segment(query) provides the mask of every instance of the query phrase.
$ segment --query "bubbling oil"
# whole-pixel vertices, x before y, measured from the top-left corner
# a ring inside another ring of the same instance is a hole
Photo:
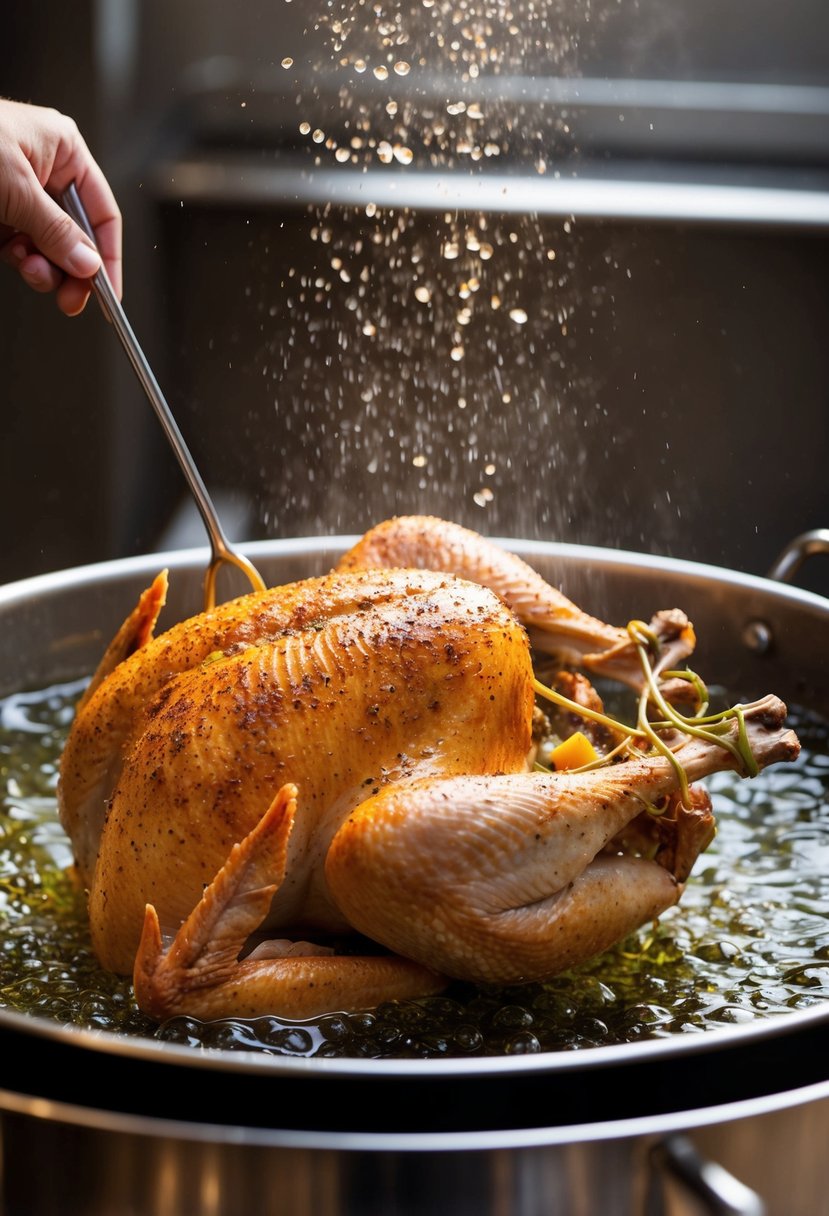
[[[456,984],[440,997],[384,1004],[371,1011],[333,1013],[307,1022],[287,1022],[276,1017],[206,1023],[182,1016],[156,1027],[135,1008],[129,980],[100,970],[90,946],[84,896],[71,875],[71,848],[58,823],[55,798],[59,757],[82,681],[11,696],[0,702],[0,918],[0,1007],[56,1022],[206,1048],[250,1051],[289,1057],[428,1058],[530,1054],[606,1046],[692,1033],[778,1016],[829,1001],[829,723],[799,708],[790,714],[803,746],[797,763],[768,769],[749,782],[721,773],[708,779],[718,820],[718,837],[697,863],[680,905],[591,962],[545,983],[495,988]]]

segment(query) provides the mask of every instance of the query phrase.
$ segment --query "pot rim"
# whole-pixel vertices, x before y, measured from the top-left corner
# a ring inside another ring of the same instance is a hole
[[[782,1040],[829,1021],[829,1004],[781,1014],[744,1024],[635,1042],[587,1048],[517,1055],[411,1059],[345,1057],[341,1058],[273,1056],[257,1051],[200,1047],[76,1026],[0,1008],[0,1041],[3,1031],[44,1039],[104,1056],[112,1055],[138,1063],[166,1064],[172,1067],[187,1066],[227,1074],[276,1074],[287,1077],[319,1077],[348,1081],[438,1077],[442,1079],[539,1073],[544,1075],[590,1071],[648,1063],[735,1049],[751,1044]]]
[[[763,576],[683,558],[565,542],[491,536],[489,540],[525,558],[533,554],[608,568],[637,568],[641,570],[673,574],[694,580],[715,582],[829,610],[829,597]],[[163,568],[171,570],[206,568],[211,555],[208,547],[192,547],[113,559],[39,574],[0,586],[0,607],[38,593],[51,593],[92,582],[110,581],[131,575],[153,575]],[[251,559],[274,557],[316,557],[333,561],[360,539],[360,534],[337,534],[253,541],[239,545],[240,550]]]
[[[0,1089],[0,1111],[54,1123],[61,1123],[94,1131],[172,1140],[313,1151],[452,1154],[471,1152],[529,1150],[571,1144],[576,1133],[580,1143],[594,1143],[645,1136],[655,1137],[747,1119],[829,1100],[829,1081],[823,1081],[801,1088],[717,1105],[643,1116],[587,1123],[490,1129],[389,1132],[250,1127],[243,1124],[207,1123],[99,1109]]]
[[[67,1043],[102,1054],[237,1073],[257,1073],[351,1079],[420,1077],[480,1076],[521,1073],[554,1073],[587,1070],[704,1053],[787,1036],[829,1020],[829,1003],[737,1025],[622,1044],[519,1056],[481,1056],[444,1059],[377,1059],[271,1056],[257,1052],[203,1048],[97,1030],[90,1030],[0,1008],[0,1030]],[[535,554],[600,569],[635,569],[673,575],[699,583],[715,583],[829,613],[829,599],[812,592],[760,576],[684,559],[561,542],[491,536],[491,540],[529,560]],[[153,576],[161,569],[194,571],[207,566],[210,549],[199,547],[131,556],[46,573],[0,586],[0,610],[35,596],[48,596],[87,585],[118,581],[131,576]],[[357,534],[289,538],[245,543],[240,547],[250,559],[313,557],[332,562],[359,539]]]

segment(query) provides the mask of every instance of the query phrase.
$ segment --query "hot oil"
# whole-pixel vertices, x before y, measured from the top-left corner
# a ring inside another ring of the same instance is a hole
[[[56,789],[59,757],[84,681],[12,696],[0,702],[0,778],[2,782],[2,806],[0,810],[0,914],[4,928],[0,940],[0,1001],[6,1009],[91,1028],[151,1033],[151,1025],[133,1006],[129,982],[100,970],[90,947],[84,895],[72,873],[72,849],[57,820]]]
[[[589,964],[546,983],[489,990],[456,983],[441,997],[383,1005],[371,1012],[333,1014],[305,1023],[287,1023],[275,1017],[207,1023],[179,1017],[158,1028],[134,1008],[129,980],[101,971],[91,951],[83,895],[71,873],[71,849],[58,823],[55,793],[59,758],[82,682],[11,696],[0,703],[0,918],[0,1002],[5,1009],[63,1023],[199,1046],[294,1056],[389,1057],[454,1057],[563,1051],[692,1033],[784,1015],[829,1000],[829,723],[802,709],[790,714],[804,748],[797,763],[770,768],[749,782],[724,773],[708,778],[718,822],[718,837],[698,861],[679,905]]]

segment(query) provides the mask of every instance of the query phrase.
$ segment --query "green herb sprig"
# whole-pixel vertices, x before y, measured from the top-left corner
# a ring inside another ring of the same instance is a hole
[[[619,744],[599,759],[570,772],[584,772],[604,766],[623,753],[631,754],[636,744],[647,743],[651,754],[657,753],[666,757],[675,769],[684,807],[691,805],[687,773],[675,753],[659,732],[672,729],[719,746],[731,753],[746,776],[755,777],[760,770],[749,743],[745,723],[744,708],[740,703],[709,715],[709,694],[706,686],[698,674],[689,669],[657,672],[651,656],[659,656],[659,641],[655,633],[643,621],[633,620],[626,627],[642,667],[644,682],[638,702],[637,725],[630,726],[604,713],[579,704],[533,677],[534,690],[540,697],[625,736]],[[667,701],[660,686],[665,680],[682,679],[694,687],[696,709],[692,714],[683,714]],[[735,741],[727,737],[730,725],[736,719],[739,732]],[[649,717],[649,707],[653,705],[663,718],[655,721]],[[543,766],[536,764],[535,768],[543,770]]]

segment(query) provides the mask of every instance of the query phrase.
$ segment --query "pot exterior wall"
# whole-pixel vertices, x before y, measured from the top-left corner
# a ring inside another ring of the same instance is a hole
[[[622,1140],[596,1146],[574,1144],[531,1149],[416,1153],[293,1148],[190,1141],[160,1135],[154,1137],[95,1130],[12,1114],[2,1120],[3,1181],[2,1216],[207,1216],[384,1216],[569,1216],[600,1212],[631,1216],[641,1211],[646,1145],[642,1140]],[[61,1162],[60,1171],[40,1168],[43,1161]]]
[[[697,1216],[701,1213],[751,1213],[766,1216],[818,1216],[829,1211],[829,1174],[824,1147],[829,1140],[829,1098],[803,1103],[793,1101],[778,1111],[699,1126],[681,1135],[679,1144],[702,1155],[704,1179],[690,1182],[669,1166],[677,1135],[666,1138],[650,1134],[582,1141],[576,1128],[571,1142],[524,1147],[415,1152],[338,1147],[335,1136],[327,1149],[189,1138],[166,1133],[163,1121],[157,1121],[155,1134],[94,1128],[7,1111],[0,1120],[1,1161],[0,1210],[4,1216],[244,1216],[452,1216]]]

